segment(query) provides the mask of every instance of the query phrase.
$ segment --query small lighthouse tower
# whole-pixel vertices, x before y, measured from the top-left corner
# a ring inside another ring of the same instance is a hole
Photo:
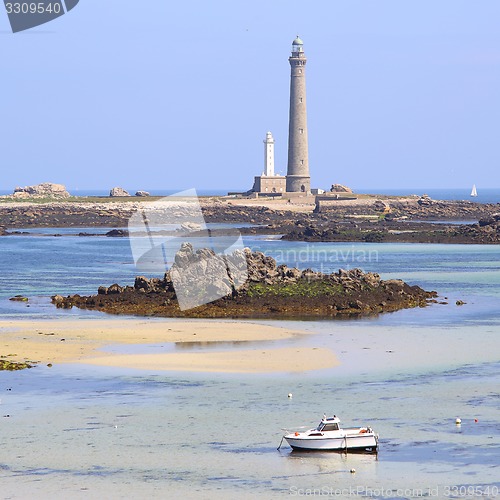
[[[308,159],[308,145],[306,99],[306,91],[305,68],[307,60],[303,48],[303,41],[297,36],[292,45],[292,53],[289,59],[291,70],[290,95],[289,126],[288,153],[288,163],[286,181],[286,192],[297,192],[310,193],[310,179]]]
[[[252,189],[250,192],[257,196],[262,195],[270,195],[283,194],[286,189],[286,179],[284,176],[275,174],[275,162],[274,149],[275,141],[271,132],[267,132],[264,142],[264,170],[261,176],[254,177],[254,184]]]
[[[271,132],[267,132],[266,137],[264,141],[264,171],[263,176],[274,176],[274,146],[275,142]]]

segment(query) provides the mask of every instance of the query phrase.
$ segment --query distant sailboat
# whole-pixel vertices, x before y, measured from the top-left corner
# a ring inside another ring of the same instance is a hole
[[[477,197],[477,193],[476,186],[475,183],[472,188],[470,196],[473,197]]]

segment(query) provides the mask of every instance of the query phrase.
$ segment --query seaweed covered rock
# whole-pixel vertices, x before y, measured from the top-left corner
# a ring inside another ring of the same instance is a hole
[[[26,369],[33,368],[34,365],[32,363],[24,362],[11,361],[3,359],[0,359],[0,371],[16,371]]]
[[[187,243],[182,245],[170,270],[161,278],[136,277],[134,286],[121,286],[115,283],[109,287],[101,286],[95,296],[54,296],[53,303],[59,308],[77,307],[97,310],[115,314],[131,314],[149,316],[210,318],[215,317],[250,318],[315,318],[378,313],[412,307],[424,306],[436,296],[436,292],[428,292],[417,286],[412,286],[400,280],[382,280],[378,274],[366,273],[359,269],[341,270],[335,273],[325,274],[310,269],[302,270],[278,264],[273,258],[260,252],[253,252],[249,249],[239,250],[230,255],[221,255],[205,248],[196,251]]]

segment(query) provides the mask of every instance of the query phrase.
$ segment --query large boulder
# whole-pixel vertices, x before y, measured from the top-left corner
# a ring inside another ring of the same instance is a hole
[[[115,187],[110,190],[110,197],[127,197],[131,196],[126,190],[120,187]]]
[[[346,186],[339,184],[333,184],[331,187],[330,191],[332,192],[339,193],[353,193],[352,189]]]
[[[249,282],[262,282],[268,284],[274,283],[278,275],[277,265],[275,259],[260,252],[253,252],[247,248],[244,250],[247,263],[247,269]]]
[[[117,284],[114,284],[109,287],[108,286],[107,293],[108,295],[121,294],[123,291],[123,287]]]
[[[28,198],[32,197],[37,198],[43,198],[47,197],[52,198],[66,198],[71,196],[67,191],[64,185],[60,184],[48,183],[42,183],[34,186],[16,187],[14,190],[13,196],[17,198]]]
[[[142,276],[138,276],[135,278],[134,289],[136,291],[148,293],[152,292],[156,293],[160,293],[165,290],[172,291],[173,287],[169,274],[167,273],[163,279],[155,278],[149,278]]]
[[[236,251],[229,255],[215,254],[212,249],[204,248],[195,251],[191,243],[183,243],[176,255],[168,277],[172,285],[165,280],[166,284],[174,288],[178,302],[182,309],[190,308],[211,302],[221,297],[236,294],[237,290],[245,284],[247,276],[246,250]]]
[[[390,211],[390,205],[388,202],[380,200],[376,200],[373,204],[373,209],[377,211],[388,212]]]
[[[106,233],[105,236],[110,237],[127,237],[129,236],[129,232],[128,230],[120,229],[113,229]]]
[[[419,206],[425,207],[433,205],[435,203],[434,200],[431,199],[429,195],[425,194],[423,194],[418,200],[417,202]]]
[[[202,225],[194,222],[187,221],[187,222],[182,223],[180,229],[179,227],[178,231],[187,232],[192,232],[199,231],[203,230],[203,229]]]
[[[146,191],[140,190],[135,193],[136,198],[137,197],[149,197],[150,195],[150,193]]]

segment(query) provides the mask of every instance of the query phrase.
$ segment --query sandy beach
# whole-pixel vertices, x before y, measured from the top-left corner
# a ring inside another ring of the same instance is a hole
[[[261,373],[272,372],[299,372],[336,366],[338,362],[333,352],[328,349],[311,347],[275,348],[261,346],[249,348],[235,347],[230,350],[218,350],[216,346],[205,352],[174,352],[143,354],[113,354],[102,349],[108,346],[172,343],[187,344],[212,342],[249,342],[282,340],[306,333],[295,330],[246,322],[146,320],[118,319],[114,320],[17,321],[0,321],[0,327],[2,356],[11,361],[30,361],[42,364],[79,363],[140,369],[204,372]]]

